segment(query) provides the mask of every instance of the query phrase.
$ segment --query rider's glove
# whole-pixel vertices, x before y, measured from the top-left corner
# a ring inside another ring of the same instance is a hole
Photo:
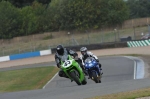
[[[78,56],[74,56],[74,59],[77,60],[78,60]]]
[[[100,60],[96,59],[97,62],[100,62],[98,61]]]

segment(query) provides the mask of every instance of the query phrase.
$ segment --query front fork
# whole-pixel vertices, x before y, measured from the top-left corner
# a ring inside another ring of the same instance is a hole
[[[97,65],[96,68],[98,75],[101,76],[101,71],[99,67],[99,65]]]

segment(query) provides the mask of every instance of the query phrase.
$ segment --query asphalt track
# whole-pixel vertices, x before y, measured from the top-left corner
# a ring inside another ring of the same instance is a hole
[[[128,58],[124,57],[120,57],[114,56],[116,57],[99,57],[100,62],[101,62],[104,74],[103,75],[102,79],[102,83],[97,84],[92,81],[93,80],[87,79],[87,83],[88,82],[86,85],[78,86],[75,82],[71,82],[70,80],[65,78],[61,78],[57,76],[49,83],[46,85],[44,89],[28,91],[15,92],[7,93],[1,93],[0,95],[0,99],[81,99],[88,98],[93,96],[109,94],[119,92],[132,90],[142,88],[148,87],[150,84],[150,80],[148,79],[142,79],[134,80],[135,73],[133,72],[135,71],[134,64],[135,62],[132,60]],[[0,69],[1,71],[17,69],[44,66],[54,65],[54,62],[50,63],[44,63],[32,65],[25,66],[21,66],[2,69]]]

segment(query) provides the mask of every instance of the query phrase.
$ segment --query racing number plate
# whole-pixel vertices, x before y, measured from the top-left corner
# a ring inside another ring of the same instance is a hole
[[[69,67],[71,65],[71,61],[70,60],[67,60],[66,62],[65,60],[64,67]]]

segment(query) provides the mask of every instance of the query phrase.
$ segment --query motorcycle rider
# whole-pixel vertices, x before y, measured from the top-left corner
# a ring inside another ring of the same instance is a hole
[[[80,58],[82,61],[83,67],[84,65],[85,60],[89,57],[93,57],[99,64],[100,71],[101,69],[102,71],[102,66],[99,62],[98,57],[93,54],[92,52],[86,50],[88,49],[85,47],[81,47],[80,50],[81,54]],[[100,73],[103,74],[103,73],[104,72]]]
[[[68,54],[72,56],[73,56],[74,59],[78,62],[82,69],[83,69],[82,61],[79,57],[78,59],[78,54],[72,50],[68,49],[63,47],[63,45],[59,45],[56,47],[55,60],[56,64],[59,69],[61,66],[61,59],[63,55],[68,55]],[[67,76],[61,68],[58,74],[61,78],[62,77],[69,78]]]

